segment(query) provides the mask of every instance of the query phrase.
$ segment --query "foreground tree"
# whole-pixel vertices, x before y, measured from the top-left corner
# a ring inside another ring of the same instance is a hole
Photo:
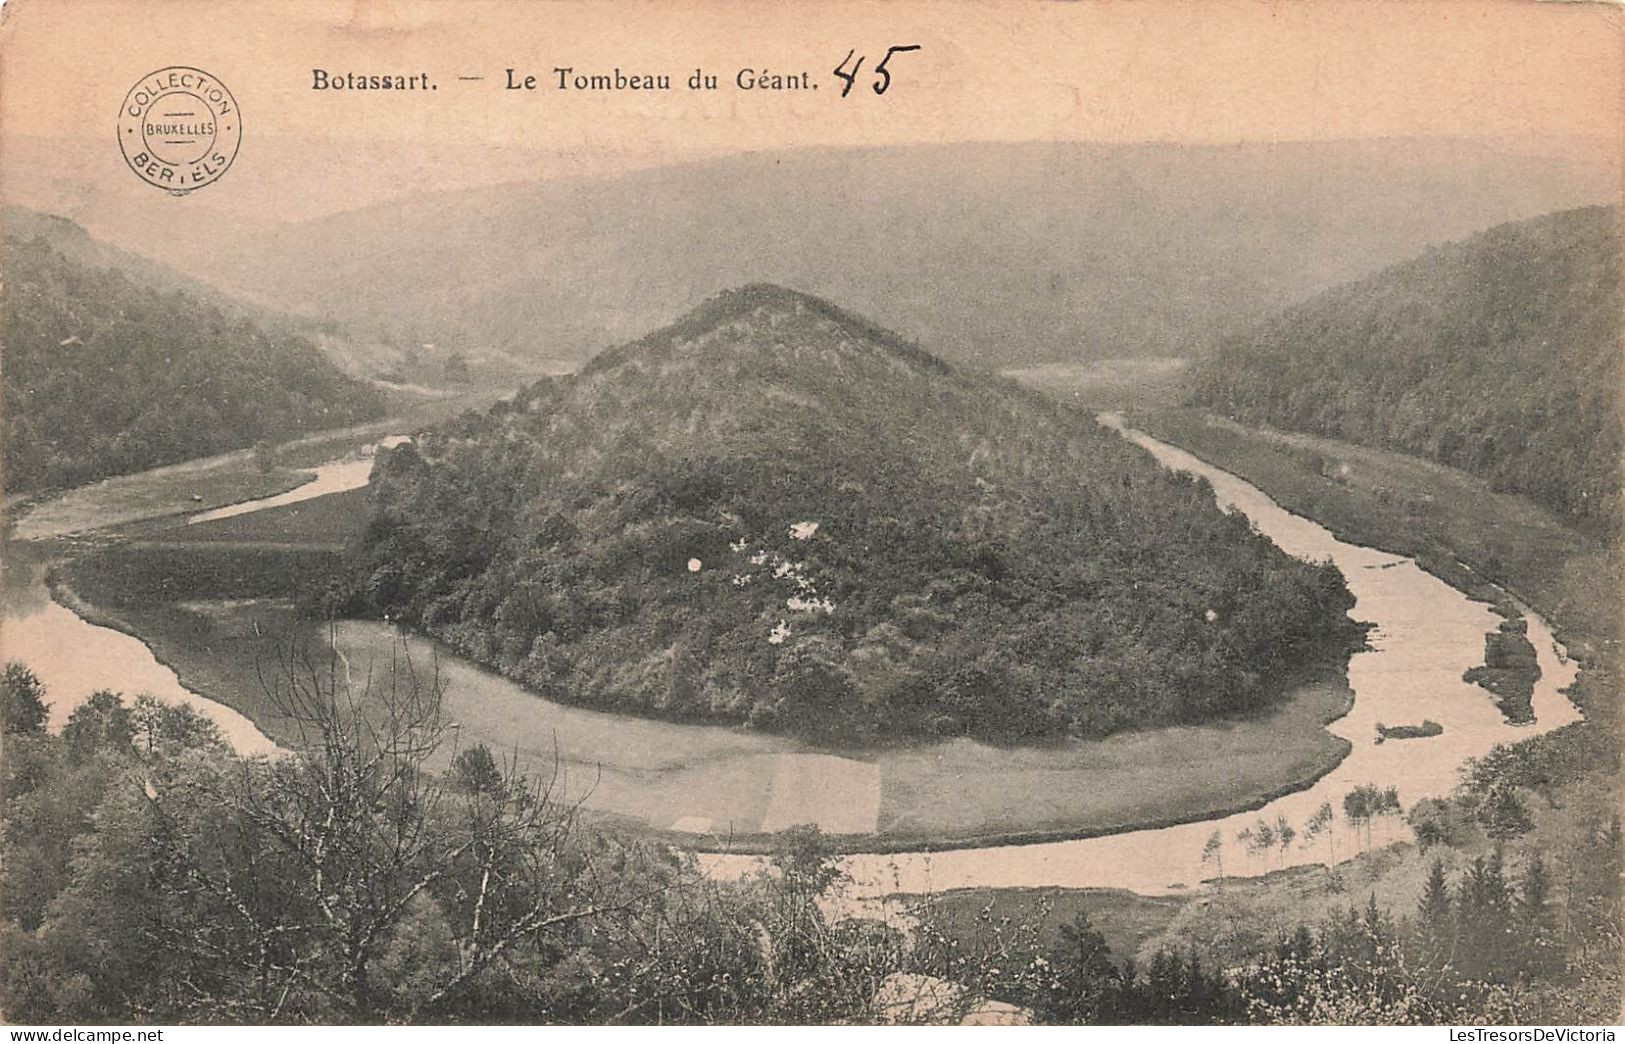
[[[1060,926],[1058,943],[1048,957],[1055,976],[1055,988],[1045,1004],[1043,1012],[1047,1020],[1075,1024],[1095,1024],[1114,1021],[1119,998],[1125,984],[1124,976],[1113,962],[1104,936],[1093,927],[1086,913],[1080,912],[1073,921]]]
[[[115,750],[124,758],[72,859],[68,885],[50,903],[38,938],[63,983],[84,982],[79,995],[54,997],[71,1015],[137,1013],[179,1021],[381,1021],[446,1018],[472,1005],[488,1017],[523,997],[535,1002],[547,967],[579,943],[584,924],[626,914],[674,879],[663,867],[629,866],[628,850],[605,838],[582,839],[573,828],[577,808],[553,791],[553,772],[534,779],[513,763],[488,772],[446,778],[451,745],[439,712],[439,687],[402,662],[352,692],[338,668],[286,664],[273,693],[302,734],[301,754],[250,760],[234,757],[192,712],[142,700],[133,715],[113,693],[96,693],[71,718],[62,742],[72,762]]]
[[[1225,877],[1223,865],[1223,838],[1220,830],[1216,829],[1208,836],[1202,851],[1202,864],[1212,862],[1216,865],[1218,888],[1222,895],[1225,882]]]
[[[100,752],[127,753],[133,744],[135,725],[131,711],[119,694],[106,690],[97,690],[72,712],[62,730],[62,740],[66,745],[70,761],[81,762]]]
[[[48,711],[44,701],[45,687],[33,673],[21,662],[8,662],[0,679],[0,729],[7,735],[37,734],[43,731],[48,717]]]
[[[1434,966],[1448,965],[1453,958],[1457,937],[1457,928],[1449,885],[1442,861],[1435,858],[1431,865],[1418,906],[1416,928],[1425,961]]]
[[[1305,823],[1302,833],[1302,844],[1307,847],[1315,843],[1322,834],[1326,835],[1329,851],[1328,866],[1336,866],[1335,823],[1335,815],[1330,801],[1324,801]]]
[[[881,982],[906,966],[901,934],[881,923],[825,912],[839,874],[825,839],[811,826],[786,833],[768,869],[739,883],[707,880],[690,857],[578,823],[580,794],[565,794],[558,764],[501,759],[482,746],[458,750],[441,716],[438,679],[402,658],[351,686],[341,665],[292,658],[270,684],[272,694],[300,737],[296,753],[241,759],[190,709],[100,692],[79,709],[61,738],[40,734],[7,741],[4,925],[0,930],[0,1002],[14,1019],[182,1022],[823,1022],[865,1020]]]

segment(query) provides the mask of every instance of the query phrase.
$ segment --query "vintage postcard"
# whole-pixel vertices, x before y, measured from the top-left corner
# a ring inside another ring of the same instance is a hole
[[[740,0],[11,0],[0,24],[5,540],[1,641],[0,1017],[26,1026],[373,1025],[1272,1025],[1601,1027],[1530,1040],[1610,1040],[1621,1013],[1621,203],[1625,132],[1625,16],[1617,4],[1504,1]]]

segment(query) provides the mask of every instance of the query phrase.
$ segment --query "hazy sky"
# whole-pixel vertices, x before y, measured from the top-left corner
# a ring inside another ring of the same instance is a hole
[[[3,74],[6,131],[59,138],[105,134],[125,91],[143,74],[170,63],[200,66],[229,83],[244,110],[247,133],[572,148],[714,149],[964,139],[1256,140],[1450,134],[1617,134],[1622,123],[1622,15],[1605,5],[1474,0],[1459,2],[1152,0],[1068,3],[789,3],[746,2],[488,3],[459,0],[356,0],[352,3],[220,0],[12,0]],[[681,78],[699,64],[728,78],[741,65],[812,71],[822,88],[796,97],[753,96],[725,89],[710,95],[608,96],[500,90],[504,68],[511,65],[550,81],[553,66],[669,72]],[[886,96],[839,99],[827,71],[852,48],[877,56],[889,43],[920,43],[923,51],[894,59],[897,86]],[[310,91],[312,67],[368,72],[429,71],[441,89],[422,95],[336,95]],[[458,83],[458,75],[486,75],[484,82]]]
[[[1618,155],[1625,121],[1625,15],[1608,5],[1507,0],[1324,0],[1264,3],[1227,0],[1107,0],[1103,2],[729,2],[489,3],[466,0],[143,0],[12,0],[7,4],[0,78],[0,123],[14,144],[0,158],[0,193],[101,224],[169,221],[183,208],[131,176],[114,144],[116,112],[136,80],[167,64],[197,65],[228,84],[242,109],[242,152],[225,179],[182,202],[195,218],[218,209],[244,224],[291,220],[410,193],[557,175],[602,173],[736,150],[968,140],[1154,140],[1211,143],[1394,136],[1575,135],[1593,140],[1560,146]],[[562,92],[553,88],[555,68],[671,74],[676,90],[662,94]],[[893,89],[877,98],[864,81],[843,100],[829,71],[853,48],[874,63],[890,44],[920,44],[922,50],[893,59]],[[313,67],[335,72],[429,74],[440,89],[414,94],[311,91]],[[728,89],[742,66],[811,74],[820,89],[788,95]],[[697,65],[719,76],[723,90],[690,93],[683,83]],[[539,79],[540,91],[502,90],[509,66]]]

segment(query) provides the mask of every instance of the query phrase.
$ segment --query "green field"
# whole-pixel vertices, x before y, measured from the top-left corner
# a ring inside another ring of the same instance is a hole
[[[1254,806],[1312,781],[1342,760],[1348,745],[1321,727],[1344,711],[1350,694],[1339,678],[1297,680],[1294,697],[1255,717],[1027,747],[999,747],[962,739],[874,750],[828,750],[742,728],[678,723],[611,714],[552,703],[415,638],[406,647],[420,669],[434,665],[447,689],[446,712],[459,726],[460,743],[483,742],[549,770],[555,753],[592,811],[701,846],[767,847],[769,832],[793,822],[817,821],[851,850],[953,846],[1092,835],[1193,819]],[[194,690],[244,712],[280,743],[298,739],[266,687],[293,649],[326,656],[321,627],[296,613],[288,578],[320,579],[306,567],[324,560],[314,552],[271,551],[258,544],[204,540],[189,545],[125,546],[88,560],[62,574],[99,622],[136,634]],[[340,628],[340,646],[356,679],[399,656],[404,646],[381,624],[351,623]],[[236,537],[252,535],[243,516],[231,519]],[[275,597],[252,597],[255,585]]]
[[[887,832],[906,838],[973,838],[981,843],[1116,832],[1189,821],[1248,807],[1307,785],[1335,767],[1348,754],[1349,744],[1322,727],[1347,711],[1352,695],[1340,677],[1298,684],[1293,697],[1266,714],[1194,726],[1178,726],[1118,734],[1101,741],[1073,742],[1044,747],[998,748],[961,739],[888,754],[883,759],[884,790],[881,820]]]
[[[174,669],[189,689],[242,712],[267,736],[283,746],[296,746],[300,738],[296,724],[286,717],[272,693],[272,685],[292,652],[313,647],[318,627],[298,617],[291,602],[282,599],[161,601],[148,598],[122,606],[111,605],[114,596],[82,578],[65,576],[62,570],[53,575],[52,596],[89,622],[136,636],[150,648],[156,659]],[[85,597],[85,591],[94,592],[95,602]]]
[[[70,490],[44,502],[14,504],[8,511],[8,520],[14,521],[9,539],[25,541],[39,541],[97,531],[115,526],[203,511],[286,492],[310,480],[310,474],[281,466],[267,471],[257,468],[246,450],[194,462],[192,461],[129,476],[121,476]]]
[[[317,550],[338,550],[344,548],[366,522],[371,509],[369,491],[363,488],[321,496],[295,503],[190,525],[168,527],[150,534],[152,540],[166,543],[196,545],[262,544],[306,547]]]
[[[295,599],[323,583],[341,565],[339,555],[331,550],[261,544],[157,544],[127,543],[84,556],[58,569],[57,573],[79,592],[95,592],[90,598],[95,604],[119,610],[135,610],[188,600]]]

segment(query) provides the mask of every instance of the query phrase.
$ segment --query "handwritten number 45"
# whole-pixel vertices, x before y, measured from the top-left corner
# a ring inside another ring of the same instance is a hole
[[[892,78],[887,66],[895,54],[920,50],[922,45],[903,45],[889,47],[884,57],[875,67],[876,81],[871,85],[875,95],[883,95],[890,87]],[[854,47],[833,71],[836,76],[845,82],[840,97],[846,97],[852,88],[867,56],[856,56],[856,62],[848,72],[847,64],[853,60],[855,53]]]

